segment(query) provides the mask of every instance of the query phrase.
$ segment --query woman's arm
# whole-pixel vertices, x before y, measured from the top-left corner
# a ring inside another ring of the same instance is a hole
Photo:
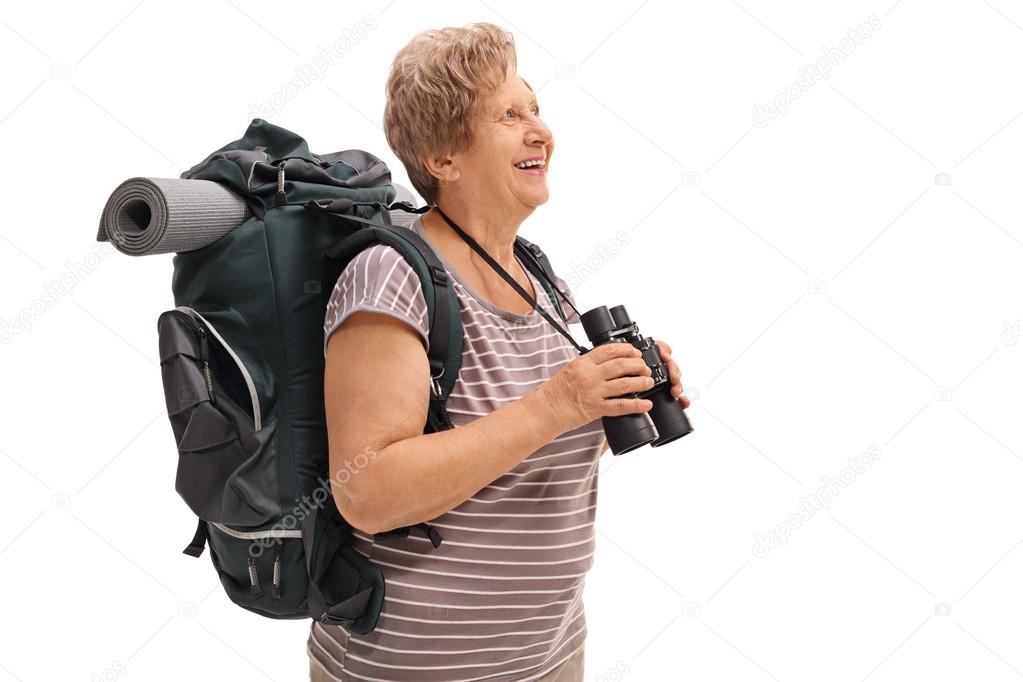
[[[385,314],[362,311],[354,313],[329,337],[324,385],[333,496],[342,514],[355,527],[370,534],[427,521],[453,509],[569,428],[534,391],[460,428],[423,435],[429,400],[429,364],[420,336],[406,324]]]
[[[427,521],[455,508],[557,436],[600,417],[648,411],[653,405],[648,399],[620,397],[653,387],[651,372],[638,349],[627,343],[606,343],[568,362],[553,376],[518,399],[459,428],[423,435],[429,400],[429,365],[422,338],[411,326],[387,314],[363,311],[352,313],[328,339],[325,378],[325,392],[332,492],[340,511],[352,525],[370,534]]]

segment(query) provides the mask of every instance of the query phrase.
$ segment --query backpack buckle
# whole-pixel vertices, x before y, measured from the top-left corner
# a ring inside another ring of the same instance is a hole
[[[440,397],[441,395],[441,388],[438,380],[444,373],[444,366],[439,364],[435,365],[431,360],[431,369],[435,369],[439,368],[439,372],[436,374],[431,373],[431,391],[435,396]]]
[[[447,286],[449,282],[448,274],[444,268],[434,265],[430,265],[429,267],[434,283]]]

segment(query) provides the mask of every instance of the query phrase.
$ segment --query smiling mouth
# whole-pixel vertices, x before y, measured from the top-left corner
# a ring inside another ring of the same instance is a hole
[[[513,167],[525,173],[535,175],[541,175],[541,176],[546,174],[546,164],[538,166],[536,165],[523,168],[513,164]]]

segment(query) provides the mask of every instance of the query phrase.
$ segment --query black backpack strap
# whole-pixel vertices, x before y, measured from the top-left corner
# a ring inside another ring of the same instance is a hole
[[[562,320],[566,320],[566,315],[561,304],[561,295],[554,283],[554,273],[549,260],[538,245],[527,240],[523,236],[517,235],[514,247],[515,254],[521,259],[528,270],[541,282]]]
[[[341,625],[353,632],[364,634],[374,629],[383,605],[386,583],[381,571],[350,546],[351,527],[332,503],[315,508],[302,520],[302,540],[308,578],[307,593],[308,612],[312,618],[324,624]]]
[[[463,336],[460,308],[449,276],[435,252],[423,238],[409,228],[395,225],[386,225],[350,214],[336,214],[326,205],[309,202],[307,208],[329,212],[339,218],[367,225],[325,250],[324,309],[334,284],[344,268],[357,254],[373,245],[384,244],[395,248],[419,276],[427,305],[429,318],[429,342],[428,357],[430,365],[431,389],[427,420],[423,432],[434,432],[454,427],[444,405],[457,379],[461,363]],[[442,543],[442,536],[426,522],[375,534],[375,540],[384,541],[407,537],[411,529],[418,527],[436,548]],[[373,205],[380,208],[387,208],[380,204]],[[348,211],[352,204],[348,202]]]
[[[456,295],[447,272],[434,251],[424,239],[410,229],[395,225],[387,226],[355,216],[337,216],[352,220],[370,225],[337,242],[324,252],[326,260],[323,293],[328,301],[333,284],[350,261],[363,250],[377,244],[384,244],[393,248],[406,260],[420,278],[429,316],[429,343],[428,354],[431,378],[430,412],[434,426],[451,427],[444,405],[455,383],[460,366],[463,342],[460,312]]]
[[[200,518],[197,523],[197,529],[192,540],[189,544],[182,552],[194,557],[200,557],[205,548],[207,540],[207,533],[206,524],[204,520]]]
[[[412,526],[406,526],[375,534],[374,538],[379,541],[381,540],[385,541],[400,538],[405,538],[409,536],[411,530],[418,529],[422,531],[423,535],[429,539],[435,548],[440,546],[442,539],[438,531],[427,523],[423,522]]]

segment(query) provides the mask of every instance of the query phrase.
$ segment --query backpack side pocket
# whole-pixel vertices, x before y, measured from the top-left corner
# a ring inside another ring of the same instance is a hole
[[[248,610],[270,618],[287,619],[308,617],[307,602],[307,579],[301,531],[278,528],[253,532],[239,532],[222,524],[206,523],[210,555],[225,590],[232,602]]]
[[[375,629],[384,601],[386,582],[382,571],[350,545],[351,528],[332,502],[320,507],[315,508],[303,519],[301,533],[304,546],[308,579],[308,601],[309,615],[320,623],[343,626],[349,633],[366,634]]]
[[[280,516],[276,466],[276,421],[265,423],[256,386],[247,367],[220,332],[204,317],[192,308],[181,306],[161,314],[158,321],[161,368],[167,410],[179,452],[176,489],[195,514],[207,521],[245,528],[258,527]]]

